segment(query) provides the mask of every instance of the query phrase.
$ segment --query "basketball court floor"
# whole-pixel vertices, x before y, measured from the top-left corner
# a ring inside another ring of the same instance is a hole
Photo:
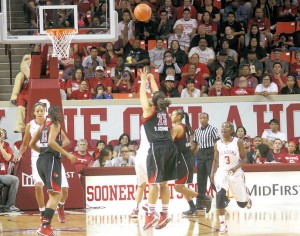
[[[54,234],[58,236],[65,235],[112,236],[116,235],[131,236],[162,236],[209,235],[219,235],[219,224],[214,205],[209,215],[199,211],[197,217],[189,218],[184,218],[180,212],[187,209],[170,209],[171,222],[163,229],[159,230],[153,228],[143,231],[144,219],[144,213],[141,209],[138,219],[131,219],[129,215],[135,203],[131,206],[127,206],[108,208],[70,210],[66,210],[67,222],[63,224],[57,221],[57,215],[55,215],[52,225],[54,230]],[[229,232],[225,235],[249,235],[253,236],[274,235],[285,235],[289,236],[296,235],[300,235],[300,207],[296,205],[253,206],[251,210],[238,208],[234,200],[231,200],[230,205],[228,206],[226,215]],[[39,225],[39,217],[38,212],[31,212],[12,213],[0,213],[0,235],[6,236],[25,235],[37,235],[36,231]]]

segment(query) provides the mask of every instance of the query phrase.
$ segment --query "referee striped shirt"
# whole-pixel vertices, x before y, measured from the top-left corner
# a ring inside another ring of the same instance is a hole
[[[214,127],[208,124],[205,128],[201,127],[195,130],[194,140],[193,141],[198,143],[200,149],[213,147],[215,143],[219,138],[220,140],[220,136],[218,132],[217,128]]]

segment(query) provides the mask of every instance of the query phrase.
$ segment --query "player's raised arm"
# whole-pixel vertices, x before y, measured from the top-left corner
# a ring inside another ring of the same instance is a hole
[[[140,73],[138,73],[141,79],[140,92],[140,99],[143,111],[143,117],[147,117],[151,115],[153,111],[152,108],[151,104],[149,103],[146,91],[146,85],[148,77],[147,69],[145,68],[143,68],[143,69],[138,72]]]

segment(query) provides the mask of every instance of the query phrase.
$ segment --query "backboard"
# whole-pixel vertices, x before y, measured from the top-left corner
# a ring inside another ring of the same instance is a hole
[[[31,11],[31,19],[36,19],[38,27],[34,27],[28,23],[24,23],[23,8],[23,1],[15,0],[1,0],[2,10],[0,14],[0,23],[2,27],[0,27],[0,43],[7,44],[27,44],[48,43],[52,43],[44,31],[48,28],[56,28],[68,27],[77,29],[78,33],[73,38],[72,43],[89,42],[110,42],[117,41],[118,37],[118,33],[117,29],[118,23],[118,15],[114,8],[115,1],[105,0],[107,5],[107,11],[104,18],[107,22],[99,26],[99,25],[86,24],[84,25],[80,24],[82,15],[79,9],[83,1],[78,1],[78,5],[58,5],[60,0],[56,6],[52,0],[53,5],[42,5]],[[72,21],[70,25],[66,24],[60,26],[58,19],[62,11],[67,15],[68,20]],[[48,17],[49,15],[53,18],[52,19]],[[89,19],[88,15],[85,19]]]

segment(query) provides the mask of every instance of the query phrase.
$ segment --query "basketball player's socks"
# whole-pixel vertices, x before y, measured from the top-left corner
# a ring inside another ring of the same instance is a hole
[[[136,208],[136,210],[139,210],[140,203],[137,203]]]
[[[163,204],[162,207],[162,212],[164,213],[168,213],[168,204]]]
[[[196,209],[196,207],[193,201],[194,200],[190,200],[189,202],[188,200],[189,207],[190,205],[190,210],[195,211]]]
[[[45,207],[41,208],[39,208],[41,218],[42,216],[43,218],[45,211]]]
[[[50,225],[52,219],[55,212],[54,210],[50,208],[46,208],[43,219],[42,224],[43,225]]]
[[[154,204],[148,204],[148,213],[150,213],[150,214],[155,212],[155,209],[156,205]]]
[[[226,225],[226,222],[225,215],[219,215],[219,218],[220,224],[225,223]]]
[[[59,201],[58,206],[60,208],[64,206],[64,203],[60,202]]]

